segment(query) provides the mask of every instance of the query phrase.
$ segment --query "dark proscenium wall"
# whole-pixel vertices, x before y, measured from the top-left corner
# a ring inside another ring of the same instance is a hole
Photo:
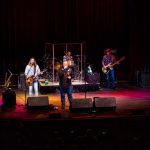
[[[86,42],[86,47],[87,61],[91,63],[95,66],[101,66],[101,60],[104,49],[108,47],[117,50],[117,54],[118,58],[124,55],[126,56],[126,60],[120,65],[119,69],[125,79],[132,79],[136,71],[137,70],[142,68],[146,65],[148,66],[150,63],[148,54],[150,38],[148,37],[150,33],[150,16],[149,18],[150,5],[149,1],[125,0],[2,0],[1,3],[0,20],[1,23],[0,30],[1,35],[0,46],[2,52],[0,56],[0,73],[3,74],[9,69],[16,73],[24,71],[25,66],[31,56],[34,56],[39,63],[45,52],[45,43],[48,42],[53,43],[74,42],[72,43]],[[100,67],[95,68],[99,71]]]

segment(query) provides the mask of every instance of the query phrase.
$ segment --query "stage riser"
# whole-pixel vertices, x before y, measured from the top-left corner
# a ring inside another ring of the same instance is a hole
[[[94,91],[98,91],[100,86],[99,84],[89,84],[87,85],[74,85],[73,88],[73,92],[79,92]],[[59,91],[59,87],[54,87],[56,86],[52,87],[54,86],[40,86],[40,93],[43,94],[50,93],[54,93],[58,91]]]

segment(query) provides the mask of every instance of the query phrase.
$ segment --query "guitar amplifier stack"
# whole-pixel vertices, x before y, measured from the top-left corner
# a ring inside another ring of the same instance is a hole
[[[19,84],[18,88],[22,90],[25,90],[26,89],[25,80],[25,76],[23,71],[22,73],[21,71],[19,80]]]

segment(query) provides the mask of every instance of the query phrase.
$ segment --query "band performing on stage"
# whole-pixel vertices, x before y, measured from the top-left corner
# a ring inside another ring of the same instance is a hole
[[[73,51],[66,47],[65,51],[61,51],[60,55],[59,55],[53,51],[52,55],[48,53],[43,56],[42,60],[42,64],[41,66],[40,61],[36,61],[35,57],[30,57],[28,62],[23,73],[24,74],[25,94],[25,104],[26,102],[26,93],[28,90],[28,97],[38,97],[42,92],[42,88],[47,87],[56,88],[60,95],[61,108],[63,111],[66,107],[66,101],[69,102],[69,107],[72,107],[72,101],[73,97],[72,93],[77,91],[77,92],[81,91],[86,93],[88,90],[88,88],[92,90],[100,90],[103,88],[111,90],[116,90],[117,85],[116,78],[117,73],[115,67],[119,65],[121,61],[125,60],[125,55],[119,59],[116,58],[116,56],[110,48],[105,48],[103,53],[101,57],[101,61],[97,61],[96,64],[90,63],[85,54],[83,56],[83,52],[77,53],[77,51]],[[8,88],[10,81],[9,81],[12,76],[12,72],[10,76],[5,85]],[[94,66],[99,66],[97,71]],[[60,57],[54,57],[58,55]],[[66,100],[66,94],[67,96],[67,101]]]
[[[72,80],[77,80],[79,81],[88,79],[85,77],[88,76],[94,76],[95,74],[99,74],[99,78],[102,77],[102,73],[104,78],[103,80],[106,81],[107,87],[107,88],[111,88],[115,89],[116,85],[115,84],[115,69],[114,71],[115,66],[125,59],[124,55],[120,60],[116,60],[116,58],[114,54],[112,54],[112,52],[110,48],[108,48],[104,50],[104,54],[102,57],[102,63],[97,63],[95,66],[99,66],[98,70],[94,70],[94,65],[92,63],[86,62],[81,62],[82,57],[86,57],[87,56],[76,55],[72,55],[72,52],[69,50],[68,49],[64,51],[64,56],[63,54],[62,59],[58,58],[49,58],[50,55],[47,56],[42,59],[44,70],[45,70],[42,77],[47,81],[44,83],[53,82],[59,82],[59,72],[63,65],[63,62],[66,61],[68,65],[68,67],[72,69],[73,75]],[[27,78],[27,84],[29,84],[30,80],[34,78]],[[24,74],[27,74],[27,70],[26,73]],[[99,82],[98,80],[97,82]]]

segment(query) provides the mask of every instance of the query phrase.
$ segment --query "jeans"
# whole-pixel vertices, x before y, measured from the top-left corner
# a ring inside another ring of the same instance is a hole
[[[68,88],[63,88],[61,85],[60,88],[61,99],[62,109],[66,108],[65,107],[65,93],[67,93],[68,98],[70,105],[72,101],[72,94],[73,88],[71,84]]]
[[[115,82],[115,73],[113,68],[112,70],[110,70],[106,75],[106,80],[108,89],[109,88],[115,88],[116,87]]]
[[[35,93],[35,96],[38,96],[39,95],[38,88],[38,81],[34,81],[32,85],[30,86],[29,87],[29,96],[32,96],[33,94],[33,89]]]

